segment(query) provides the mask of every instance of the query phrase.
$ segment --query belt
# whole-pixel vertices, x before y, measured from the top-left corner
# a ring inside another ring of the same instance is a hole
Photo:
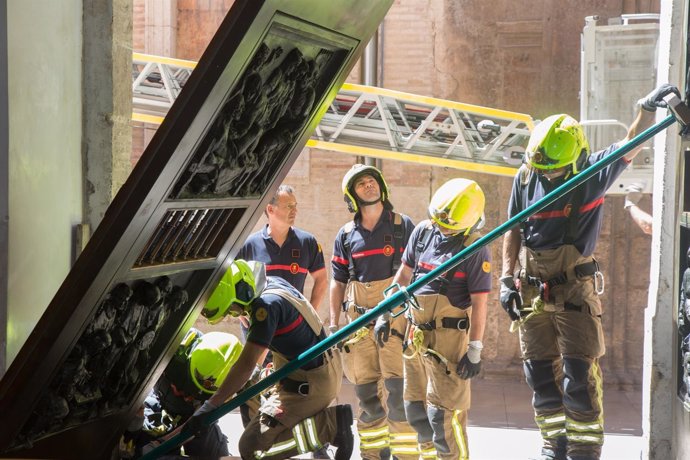
[[[361,315],[365,314],[371,308],[363,307],[353,303],[350,306],[348,301],[344,301],[342,305],[342,309],[345,313],[346,312],[351,308],[357,313]]]
[[[468,330],[470,325],[469,318],[461,318],[445,317],[441,319],[441,328],[463,330]],[[437,321],[433,321],[425,323],[417,324],[414,325],[418,328],[425,331],[429,331],[438,328]]]
[[[539,288],[540,294],[540,298],[545,301],[549,301],[550,288],[567,283],[569,281],[568,276],[568,272],[565,271],[545,281],[538,277],[534,277],[527,275],[526,280],[528,284]],[[590,276],[595,276],[599,271],[599,266],[595,259],[592,261],[577,265],[572,269],[576,278],[582,278]]]

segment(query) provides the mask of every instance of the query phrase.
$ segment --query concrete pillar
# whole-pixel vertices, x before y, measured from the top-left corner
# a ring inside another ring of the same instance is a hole
[[[679,296],[679,214],[683,187],[682,180],[683,162],[681,153],[688,145],[680,141],[677,124],[656,136],[654,141],[655,161],[655,174],[653,200],[654,213],[649,298],[645,318],[644,370],[643,383],[643,459],[664,460],[672,458],[688,458],[690,451],[689,419],[677,395],[676,381],[677,335],[676,315]],[[658,76],[658,83],[671,82],[681,87],[684,82],[687,5],[685,0],[661,0]],[[657,121],[667,115],[667,110],[658,110]]]
[[[92,232],[101,220],[112,199],[129,174],[131,151],[131,115],[132,107],[131,84],[132,22],[132,0],[92,0],[84,3],[83,10],[83,151],[84,173],[84,222],[90,225]]]

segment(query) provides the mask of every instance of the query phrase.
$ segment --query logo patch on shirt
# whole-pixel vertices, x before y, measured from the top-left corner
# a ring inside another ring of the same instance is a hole
[[[317,243],[318,252],[320,253],[322,252],[322,248],[320,244],[320,243]]]
[[[489,261],[484,261],[482,265],[482,270],[487,273],[489,273],[491,269],[491,265]]]
[[[393,236],[389,234],[387,234],[383,236],[384,243],[392,243],[393,241]]]
[[[290,273],[293,274],[297,274],[299,270],[300,266],[296,263],[292,263],[290,266]]]
[[[255,315],[255,319],[256,317],[257,321],[263,321],[267,318],[268,314],[266,309],[264,307],[260,307],[256,312]]]
[[[292,257],[295,258],[299,258],[300,256],[300,249],[292,249]]]
[[[386,245],[383,249],[383,254],[386,256],[390,256],[393,254],[394,250],[392,246],[390,245]]]
[[[571,213],[572,209],[572,205],[573,204],[569,203],[564,207],[563,212],[563,213],[565,217],[569,217]]]

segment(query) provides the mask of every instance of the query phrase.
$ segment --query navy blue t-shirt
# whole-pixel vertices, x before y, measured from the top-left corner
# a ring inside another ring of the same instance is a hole
[[[263,229],[250,235],[236,257],[238,259],[258,261],[265,264],[267,275],[280,277],[284,279],[302,293],[304,289],[305,280],[308,272],[312,273],[325,268],[325,263],[321,247],[313,235],[300,229],[291,227],[284,243],[281,247],[268,235],[268,224]]]
[[[403,256],[402,262],[415,271],[415,279],[429,272],[448,260],[464,248],[462,236],[444,236],[435,225],[425,231],[429,224],[428,220],[417,225],[412,234]],[[491,288],[492,277],[491,272],[490,253],[486,245],[459,264],[450,283],[446,289],[446,295],[453,306],[464,309],[472,305],[470,294],[488,293]],[[415,294],[422,295],[439,294],[441,286],[446,281],[442,278],[437,278],[419,289]],[[426,237],[426,232],[432,232],[426,246],[417,258],[416,249],[418,241]]]
[[[572,243],[584,257],[591,255],[594,251],[599,234],[603,217],[603,207],[605,192],[626,168],[628,162],[624,157],[605,168],[573,191],[561,197],[531,217],[522,224],[526,246],[533,250],[553,249],[566,244],[564,240],[569,226],[568,216],[572,207],[573,193],[581,193],[581,202],[575,239]],[[522,187],[519,171],[514,180],[508,213],[511,218],[527,207],[533,204],[562,184],[562,180],[552,184],[547,178],[531,172],[527,185]],[[591,165],[613,152],[618,147],[614,144],[606,149],[590,155],[586,167]]]
[[[293,360],[300,354],[319,342],[325,335],[321,337],[317,336],[307,322],[293,305],[287,300],[275,294],[265,293],[251,303],[250,325],[247,335],[247,341],[268,348],[272,351],[280,353],[289,360]],[[278,288],[287,291],[294,297],[304,298],[297,290],[282,278],[274,277],[267,277],[267,289]],[[318,366],[324,361],[321,356],[303,365],[302,369],[310,369]]]
[[[349,280],[348,257],[345,247],[345,241],[348,237],[351,242],[350,250],[352,255],[357,281],[364,282],[378,281],[389,278],[394,275],[393,270],[393,255],[396,244],[400,244],[399,253],[403,252],[414,226],[409,216],[401,215],[402,219],[401,225],[403,233],[402,242],[398,243],[394,239],[394,217],[392,211],[384,210],[380,219],[372,231],[366,229],[362,227],[357,217],[354,222],[354,227],[351,231],[351,236],[344,230],[348,224],[342,227],[335,238],[332,262],[332,273],[335,280],[346,284]]]

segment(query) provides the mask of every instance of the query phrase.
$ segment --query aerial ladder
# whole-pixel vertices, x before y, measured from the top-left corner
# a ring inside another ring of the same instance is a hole
[[[531,115],[374,87],[345,83],[323,116],[306,146],[321,151],[334,151],[354,155],[409,162],[512,177],[522,162],[525,144],[535,123]],[[152,127],[160,124],[196,65],[193,61],[133,53],[133,121]],[[609,190],[613,193],[622,193],[631,182],[651,182],[652,165],[632,165]],[[615,125],[625,133],[627,126],[615,120],[590,121],[582,121],[586,128],[602,125]]]

